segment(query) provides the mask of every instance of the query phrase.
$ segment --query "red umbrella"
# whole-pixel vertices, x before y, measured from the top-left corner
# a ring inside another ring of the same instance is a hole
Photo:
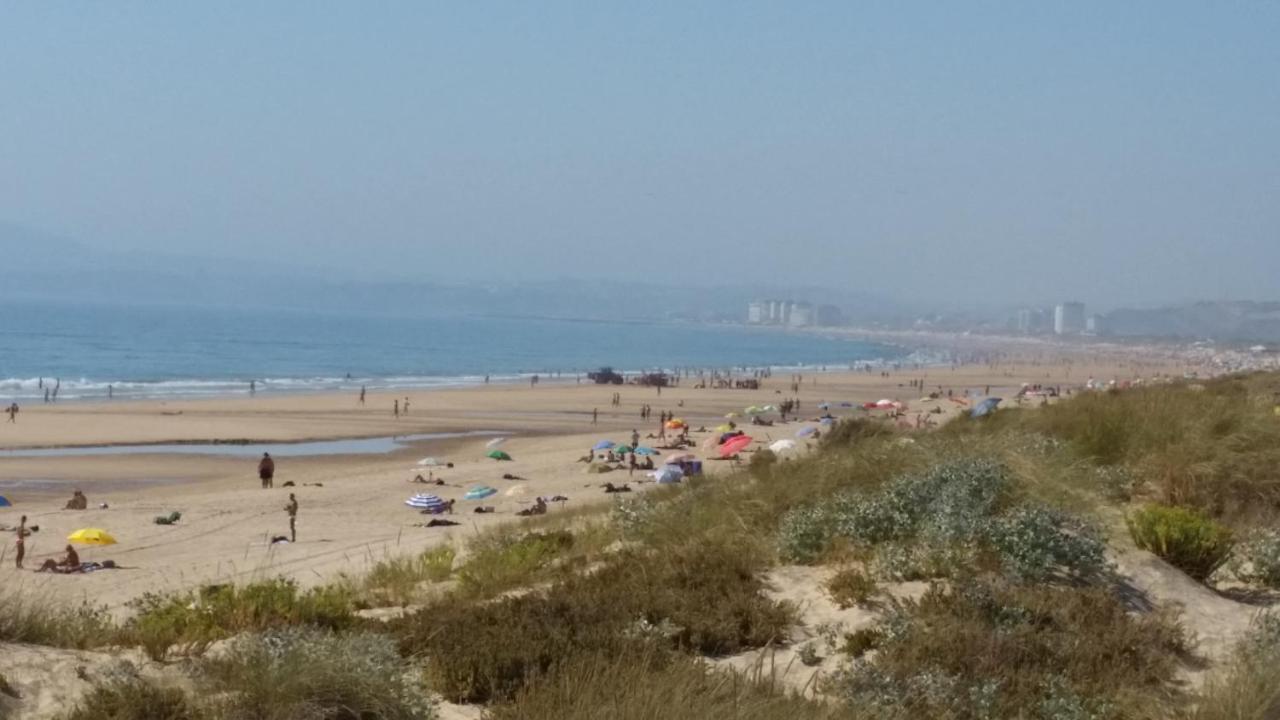
[[[720,445],[719,451],[721,458],[726,458],[736,454],[748,447],[754,440],[749,436],[743,435],[731,438]]]

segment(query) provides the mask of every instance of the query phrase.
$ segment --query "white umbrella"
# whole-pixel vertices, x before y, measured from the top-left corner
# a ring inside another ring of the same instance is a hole
[[[505,437],[499,437],[491,440],[486,443],[486,447],[490,449],[496,448],[505,442],[508,439]]]
[[[683,477],[683,472],[678,466],[666,465],[662,469],[648,474],[658,483],[661,484],[672,484],[680,482]]]
[[[433,457],[427,457],[418,461],[417,465],[422,466],[440,466],[445,464]]]
[[[525,495],[527,492],[527,486],[523,485],[515,485],[508,489],[504,494],[505,497],[517,497]]]

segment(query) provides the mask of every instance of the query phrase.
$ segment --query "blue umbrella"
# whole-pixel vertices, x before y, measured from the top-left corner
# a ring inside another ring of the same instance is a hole
[[[6,498],[0,495],[0,507],[9,507],[13,504]]]
[[[635,448],[635,452],[637,455],[648,456],[653,456],[660,455],[660,452],[652,448],[642,446]]]
[[[601,440],[593,446],[593,450],[607,450],[612,448],[616,446],[616,442],[609,440]]]
[[[809,426],[801,429],[796,433],[796,437],[801,438],[810,437],[817,431],[816,428]]]
[[[467,500],[481,500],[497,493],[494,487],[480,485],[482,486],[476,486],[467,491],[463,498]]]
[[[1002,398],[987,398],[973,408],[970,413],[973,418],[983,417],[992,413],[996,410],[1000,402],[1002,402]]]

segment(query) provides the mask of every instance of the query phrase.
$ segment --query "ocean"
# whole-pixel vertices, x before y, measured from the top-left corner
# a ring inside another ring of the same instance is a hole
[[[481,383],[487,373],[496,382],[521,380],[531,374],[570,376],[606,365],[622,371],[681,368],[845,368],[852,364],[905,361],[909,353],[901,348],[824,334],[735,326],[508,317],[432,317],[428,307],[420,317],[377,317],[263,310],[58,304],[50,302],[0,302],[0,400],[26,402],[44,398],[40,385],[61,382],[58,401],[106,398],[109,385],[116,398],[215,397],[247,394],[251,380],[259,393],[428,388]]]

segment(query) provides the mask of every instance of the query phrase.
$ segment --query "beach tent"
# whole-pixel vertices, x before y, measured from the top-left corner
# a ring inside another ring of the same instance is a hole
[[[658,484],[670,484],[679,483],[683,477],[683,472],[679,467],[672,465],[666,465],[661,469],[649,474]]]
[[[446,503],[439,497],[433,494],[417,494],[405,501],[406,505],[417,509],[428,510],[434,512],[444,508]]]
[[[508,439],[505,437],[498,437],[491,440],[486,443],[486,447],[490,449],[496,448],[505,442]]]
[[[816,428],[810,426],[802,428],[796,432],[796,437],[800,438],[804,438],[809,437],[813,435],[817,432]]]
[[[98,528],[84,528],[76,531],[67,537],[68,541],[79,544],[92,545],[107,545],[116,544],[117,540],[106,531]]]
[[[500,450],[493,450],[486,454],[486,456],[492,459],[502,461],[510,461],[513,459],[507,452]]]
[[[11,507],[12,503],[6,498],[0,495],[0,507]]]
[[[797,444],[794,440],[788,439],[782,439],[774,442],[767,447],[774,453],[781,453],[791,451],[797,448]]]
[[[720,457],[729,457],[738,453],[747,448],[753,441],[752,437],[744,435],[739,435],[725,441],[720,447]]]
[[[491,496],[497,493],[496,489],[489,486],[480,485],[472,488],[465,493],[464,499],[469,500],[481,500]]]
[[[634,450],[637,455],[646,456],[653,456],[660,455],[660,452],[654,449],[649,447],[639,446]]]
[[[994,412],[1002,401],[1002,398],[987,398],[970,410],[971,417],[976,418],[985,416]]]
[[[611,440],[604,439],[599,441],[593,446],[593,450],[607,450],[615,447],[618,444]]]

